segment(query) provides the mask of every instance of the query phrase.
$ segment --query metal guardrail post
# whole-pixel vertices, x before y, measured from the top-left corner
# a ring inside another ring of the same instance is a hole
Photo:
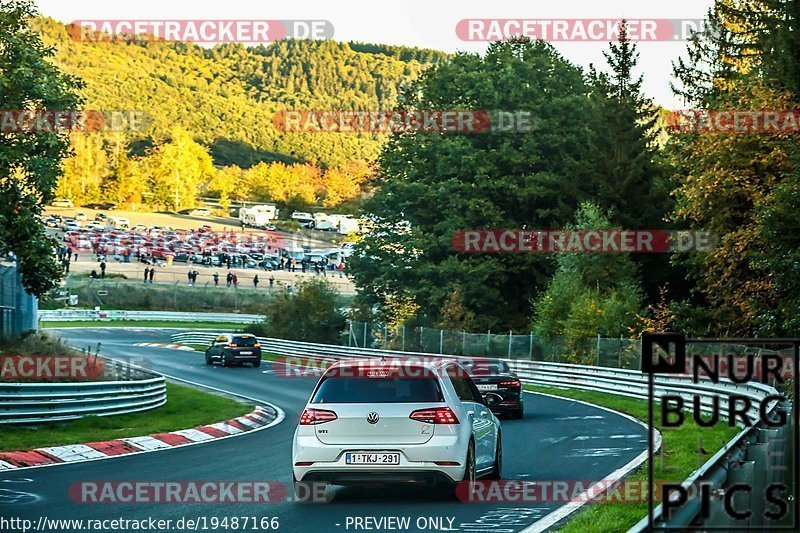
[[[751,461],[733,462],[730,468],[728,480],[728,487],[739,485],[749,486],[754,477],[755,467],[755,462]],[[752,512],[753,492],[742,490],[735,493],[732,497],[732,506],[737,512],[744,513],[748,511]],[[747,518],[737,518],[736,523],[738,527],[749,527],[753,525],[753,518],[752,514]]]
[[[766,487],[774,480],[774,472],[770,472],[768,461],[770,450],[772,443],[751,443],[746,449],[745,454],[746,461],[752,461],[755,466],[751,484],[753,492],[752,503],[752,510],[751,525],[759,527],[764,524],[764,515],[765,505],[764,496]]]

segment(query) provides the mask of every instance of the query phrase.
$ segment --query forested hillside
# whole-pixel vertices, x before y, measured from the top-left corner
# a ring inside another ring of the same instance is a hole
[[[264,160],[297,161],[338,166],[354,161],[371,161],[376,157],[382,138],[376,135],[283,133],[275,130],[271,120],[276,110],[298,108],[377,109],[393,107],[400,87],[416,77],[428,64],[443,61],[445,54],[431,50],[327,41],[284,41],[257,47],[228,44],[207,48],[185,43],[159,43],[83,42],[72,40],[65,25],[48,18],[39,18],[34,25],[42,31],[45,43],[57,46],[56,62],[64,71],[80,76],[86,83],[84,91],[87,109],[114,110],[143,110],[153,118],[152,124],[133,147],[146,147],[152,142],[167,138],[175,125],[188,131],[194,139],[210,148],[215,164],[247,167]]]

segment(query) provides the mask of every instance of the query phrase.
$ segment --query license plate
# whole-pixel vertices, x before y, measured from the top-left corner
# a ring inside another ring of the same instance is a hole
[[[390,465],[399,465],[400,459],[400,453],[357,453],[349,452],[345,454],[346,464],[361,465],[367,464]]]
[[[498,389],[498,385],[496,384],[478,384],[477,386],[478,390],[485,391],[499,390]]]
[[[250,351],[243,351],[239,353],[242,355],[250,355],[254,352]]]

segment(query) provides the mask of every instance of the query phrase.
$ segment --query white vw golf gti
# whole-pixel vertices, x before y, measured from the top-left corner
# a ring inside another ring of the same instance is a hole
[[[327,369],[318,382],[302,415],[294,435],[292,457],[295,491],[298,496],[308,484],[336,485],[382,483],[443,483],[454,484],[484,476],[497,479],[501,476],[502,448],[500,423],[484,402],[480,393],[464,369],[455,362],[444,360],[431,361],[393,360],[362,360],[338,362]]]

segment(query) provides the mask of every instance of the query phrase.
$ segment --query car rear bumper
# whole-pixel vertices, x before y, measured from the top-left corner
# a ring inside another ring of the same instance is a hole
[[[457,435],[434,436],[425,444],[383,445],[322,444],[315,436],[300,436],[295,439],[293,450],[293,470],[295,478],[299,481],[323,481],[336,484],[379,482],[390,483],[404,483],[445,481],[453,484],[463,478],[466,461],[467,442],[462,443]],[[345,459],[345,452],[372,451],[400,452],[400,465],[347,465]],[[313,464],[300,466],[301,462],[310,462]],[[438,462],[454,463],[449,465],[436,464]]]
[[[387,470],[378,472],[374,471],[331,470],[317,471],[310,471],[302,478],[302,482],[309,483],[324,483],[338,485],[381,484],[385,483],[398,484],[424,484],[428,485],[439,484],[450,484],[458,482],[463,476],[463,468],[461,474],[454,479],[452,474],[436,470]]]

